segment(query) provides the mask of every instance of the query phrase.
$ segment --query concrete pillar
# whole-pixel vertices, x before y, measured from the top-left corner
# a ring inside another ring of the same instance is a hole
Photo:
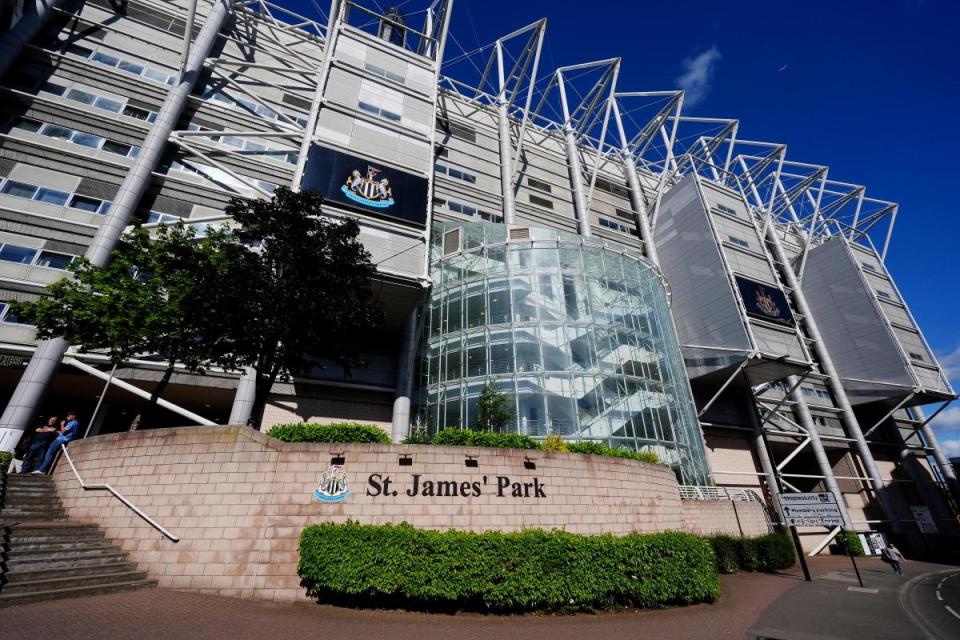
[[[840,410],[840,417],[848,436],[854,439],[857,452],[870,478],[870,483],[888,518],[892,530],[896,533],[901,533],[902,529],[896,509],[883,480],[874,458],[867,444],[834,364],[831,356],[824,343],[815,318],[806,300],[797,277],[777,233],[776,225],[772,223],[767,225],[767,239],[774,251],[774,257],[783,267],[782,271],[787,285],[793,293],[793,299],[803,320],[822,371],[826,376],[833,396]]]
[[[232,406],[230,415],[227,424],[236,425],[254,426],[250,422],[251,417],[256,395],[256,371],[251,367],[246,367],[239,379]]]
[[[32,40],[59,6],[63,4],[65,0],[25,0],[23,9],[24,15],[9,32],[0,34],[0,77],[6,73],[20,54],[24,46]]]
[[[849,531],[853,531],[854,527],[835,477],[832,468],[821,441],[817,427],[813,420],[808,406],[803,398],[799,388],[794,388],[801,380],[796,376],[788,376],[787,381],[788,386],[794,389],[789,398],[794,402],[793,408],[801,426],[807,433],[810,439],[809,445],[814,455],[821,473],[824,477],[824,482],[828,490],[833,493],[840,510],[843,520],[843,529]]]
[[[151,183],[152,175],[158,164],[205,61],[232,11],[232,3],[228,0],[219,0],[214,5],[194,43],[179,83],[170,89],[155,122],[143,142],[140,153],[119,188],[109,213],[99,228],[85,255],[96,267],[105,265],[144,193]],[[36,350],[0,420],[0,450],[7,451],[14,449],[21,432],[31,421],[46,389],[69,345],[61,338],[39,342]]]
[[[418,315],[419,305],[411,313],[405,325],[398,364],[397,387],[393,408],[391,436],[394,443],[402,441],[409,434],[411,402],[416,344]]]

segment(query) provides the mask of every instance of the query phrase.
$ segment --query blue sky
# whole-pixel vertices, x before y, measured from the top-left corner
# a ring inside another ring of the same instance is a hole
[[[960,299],[956,282],[960,267],[955,245],[960,237],[959,204],[950,196],[959,184],[951,163],[960,150],[960,77],[956,30],[960,22],[960,3],[944,0],[809,1],[804,3],[736,1],[652,2],[505,0],[456,0],[451,29],[458,43],[468,50],[544,16],[549,20],[545,60],[562,65],[618,56],[623,58],[619,87],[623,90],[672,89],[687,72],[687,89],[700,94],[689,114],[739,118],[741,138],[786,142],[790,159],[829,165],[831,178],[867,186],[867,194],[901,204],[888,265],[930,343],[960,389]],[[939,434],[953,455],[960,455],[960,407],[948,409],[937,422]],[[312,7],[312,0],[279,0],[292,8]],[[403,8],[420,9],[421,0],[411,0]],[[453,44],[447,56],[461,53]],[[329,2],[315,0],[326,11]]]

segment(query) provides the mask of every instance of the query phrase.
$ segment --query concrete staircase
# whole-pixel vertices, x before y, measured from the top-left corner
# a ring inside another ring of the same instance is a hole
[[[50,476],[7,475],[3,478],[0,496],[0,566],[0,606],[50,599],[149,588],[156,584],[128,560],[127,556],[110,542],[96,525],[75,523],[67,520]]]

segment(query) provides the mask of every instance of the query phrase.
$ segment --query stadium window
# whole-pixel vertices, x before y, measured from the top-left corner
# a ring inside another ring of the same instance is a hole
[[[876,292],[879,297],[888,300],[893,300],[892,296],[887,292],[882,290],[877,289]]]
[[[358,104],[359,109],[390,121],[394,122],[398,122],[402,119],[400,115],[389,111],[368,103],[361,101]]]
[[[729,235],[728,240],[735,245],[741,247],[746,248],[750,248],[750,244],[746,241],[731,235]]]
[[[0,246],[0,261],[11,262],[21,264],[31,264],[37,254],[37,249],[6,243]]]
[[[867,262],[863,262],[861,263],[863,267],[863,268],[867,270],[872,272],[876,272],[876,268],[871,264]]]
[[[732,216],[736,217],[737,215],[736,210],[728,206],[718,203],[714,205],[714,210],[721,213]]]
[[[632,211],[630,211],[618,208],[615,211],[617,216],[632,223],[636,220]]]
[[[70,200],[69,207],[85,211],[105,215],[109,210],[111,203],[103,200],[86,196],[75,194]]]
[[[924,357],[920,354],[914,352],[910,352],[909,354],[910,358],[917,361],[923,362],[925,361]]]
[[[65,270],[70,263],[76,258],[72,255],[46,251],[42,251],[36,261],[36,266],[62,270]]]
[[[547,193],[551,193],[552,191],[551,185],[543,181],[533,178],[527,177],[527,183],[530,188],[536,189]]]
[[[823,427],[829,426],[825,417],[819,416],[813,416],[813,421],[815,425]]]
[[[543,198],[533,195],[529,195],[529,203],[549,209],[553,209],[553,202],[547,199]]]

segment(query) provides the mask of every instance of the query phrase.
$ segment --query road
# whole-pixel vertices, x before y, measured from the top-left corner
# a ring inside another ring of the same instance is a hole
[[[858,561],[865,588],[859,586],[855,573],[849,566],[820,574],[810,583],[806,583],[787,592],[767,608],[745,637],[749,640],[832,640],[869,638],[873,640],[955,640],[960,637],[960,568],[915,562],[904,562],[904,577],[896,576],[888,566],[875,559],[862,558]]]

